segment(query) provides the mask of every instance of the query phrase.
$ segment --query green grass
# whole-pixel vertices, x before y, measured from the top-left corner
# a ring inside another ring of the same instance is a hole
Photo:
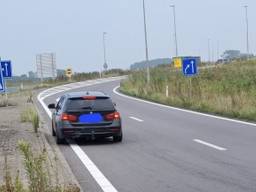
[[[189,78],[183,76],[180,71],[176,71],[168,67],[160,67],[151,69],[151,80],[150,84],[147,84],[145,71],[141,71],[133,72],[126,81],[122,82],[120,90],[127,94],[138,97],[161,103],[173,106],[190,109],[198,111],[216,114],[247,120],[256,121],[256,62],[256,61],[248,61],[246,62],[238,62],[229,64],[222,66],[218,66],[214,68],[201,70],[198,76]],[[169,97],[166,97],[166,86],[169,85]],[[191,81],[191,85],[192,89],[190,89],[190,79]]]

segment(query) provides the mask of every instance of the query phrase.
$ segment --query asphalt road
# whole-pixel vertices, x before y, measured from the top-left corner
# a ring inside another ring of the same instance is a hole
[[[124,138],[123,143],[112,143],[109,139],[98,141],[74,141],[79,147],[90,159],[97,167],[112,185],[114,189],[102,188],[98,180],[93,177],[79,157],[69,145],[61,145],[60,148],[84,191],[97,191],[142,192],[238,192],[256,192],[256,126],[252,124],[246,124],[239,122],[216,118],[160,106],[135,100],[118,95],[112,91],[119,84],[119,80],[111,82],[106,82],[75,89],[73,90],[94,90],[103,91],[112,97],[113,101],[117,103],[117,108],[121,112],[123,124]],[[58,93],[45,98],[44,101],[47,104],[55,102],[63,93]],[[51,126],[49,117],[44,113],[47,123]]]

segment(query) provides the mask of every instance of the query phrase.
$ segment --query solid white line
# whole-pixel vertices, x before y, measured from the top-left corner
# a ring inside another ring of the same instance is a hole
[[[202,116],[209,117],[221,120],[237,123],[241,124],[248,125],[256,127],[256,124],[254,123],[247,122],[239,120],[232,119],[224,117],[217,116],[203,113],[193,111],[179,108],[169,106],[162,104],[152,102],[137,98],[125,95],[117,91],[117,89],[121,86],[118,86],[113,89],[113,91],[114,93],[122,97],[124,97],[133,100],[149,104],[153,105],[170,109],[184,112],[193,114]]]
[[[192,140],[203,145],[216,149],[221,151],[225,151],[228,149],[212,144],[204,141],[197,139]]]
[[[101,188],[104,192],[117,192],[117,191],[114,187],[110,182],[97,167],[80,147],[76,144],[70,144],[71,147],[75,153],[79,158],[90,173],[97,182]]]
[[[144,120],[131,116],[128,118],[135,120],[139,122],[143,122]]]
[[[103,191],[104,192],[118,192],[115,188],[111,183],[98,168],[80,147],[76,144],[70,144],[71,149],[72,149],[79,158],[84,165],[101,188]],[[52,114],[51,112],[43,101],[44,99],[48,97],[64,91],[57,91],[54,93],[51,92],[47,95],[44,94],[48,91],[46,90],[39,94],[37,98],[45,110],[48,116],[52,119]],[[101,81],[101,83],[106,82],[117,80],[119,79],[117,78],[111,78],[104,80]],[[95,83],[91,82],[93,85],[99,84],[99,81],[95,81]],[[83,87],[88,85],[82,85],[79,87]],[[43,98],[42,96],[43,94]]]

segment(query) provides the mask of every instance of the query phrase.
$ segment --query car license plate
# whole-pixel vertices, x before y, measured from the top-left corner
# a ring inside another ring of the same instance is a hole
[[[102,114],[96,113],[92,114],[85,114],[80,116],[79,118],[79,122],[84,123],[99,123],[99,122],[103,121],[103,119],[101,115]]]

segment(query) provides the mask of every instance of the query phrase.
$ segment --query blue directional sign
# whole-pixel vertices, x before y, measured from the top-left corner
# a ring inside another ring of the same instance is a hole
[[[2,73],[4,78],[11,78],[12,76],[12,70],[11,61],[1,61]]]
[[[189,58],[183,58],[183,74],[186,76],[192,76],[197,75],[197,61],[199,61],[195,58],[191,58],[193,57]]]
[[[4,92],[5,90],[4,82],[3,75],[4,74],[0,73],[0,92]],[[0,65],[0,70],[2,70],[1,66]]]

